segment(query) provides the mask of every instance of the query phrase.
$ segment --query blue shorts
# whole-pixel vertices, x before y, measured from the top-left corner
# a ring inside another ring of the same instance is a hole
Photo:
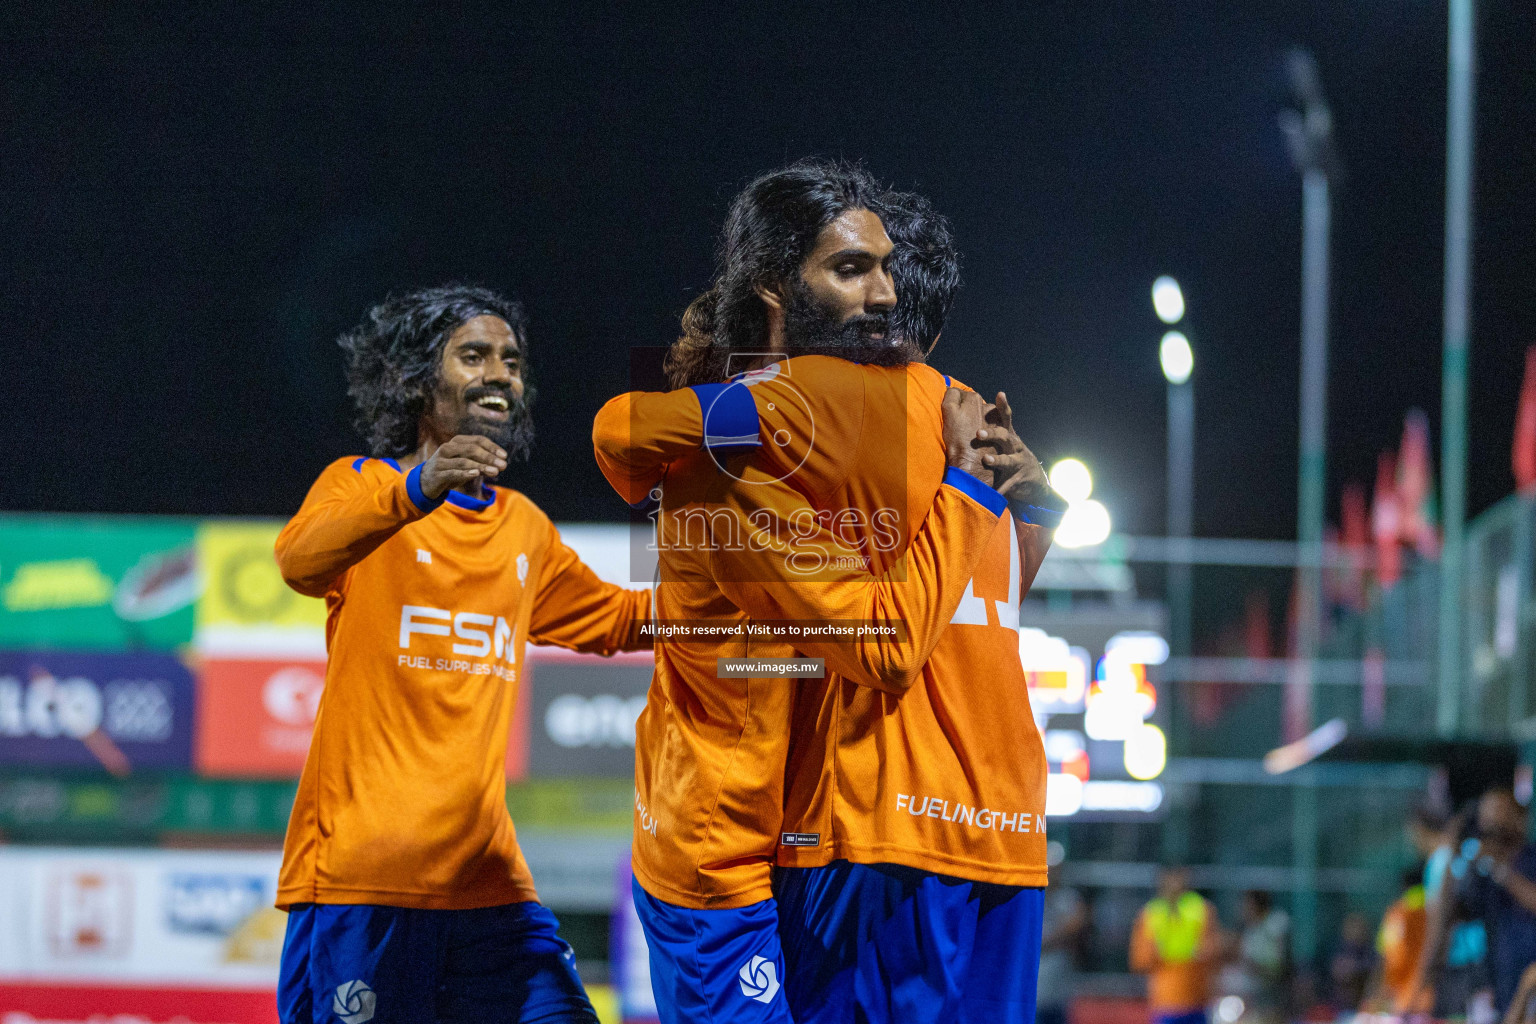
[[[651,981],[661,1024],[793,1024],[781,988],[785,962],[779,944],[777,908],[771,899],[742,908],[698,910],[674,906],[651,897],[637,882],[633,887],[635,905],[649,949]]]
[[[558,936],[555,915],[535,901],[469,910],[430,910],[367,905],[298,904],[290,910],[280,968],[278,1007],[281,1024],[372,1024],[473,1022],[480,1024],[598,1024],[575,968],[573,951]]]
[[[1193,1010],[1176,1013],[1159,1013],[1153,1015],[1154,1024],[1208,1024],[1208,1018],[1204,1010]]]
[[[1044,889],[979,883],[895,865],[867,865],[838,861],[823,867],[780,869],[776,887],[787,973],[783,984],[795,1022],[805,1024],[857,1021],[861,1024],[912,1024],[917,1021],[957,1024],[1033,1024],[1042,936]]]

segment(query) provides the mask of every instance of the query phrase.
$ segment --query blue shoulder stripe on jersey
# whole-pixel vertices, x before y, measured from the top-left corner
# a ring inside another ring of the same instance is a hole
[[[444,498],[432,499],[427,497],[422,490],[420,480],[424,464],[418,464],[406,475],[406,484],[408,495],[413,503],[424,513],[430,513],[442,505]]]
[[[728,383],[696,385],[691,388],[698,399],[703,416],[705,438],[704,447],[712,449],[760,446],[758,413],[749,388],[746,384],[733,381]]]
[[[943,483],[957,488],[996,515],[1001,516],[1008,506],[1005,498],[1000,494],[971,474],[953,467],[947,467],[943,479]]]
[[[362,456],[356,459],[352,464],[353,470],[360,473],[362,465],[374,457]],[[394,458],[387,457],[377,460],[387,464],[397,472],[401,472],[401,466]]]
[[[446,499],[449,503],[461,508],[472,511],[482,511],[495,503],[495,495],[493,489],[488,484],[486,488],[491,497],[484,499],[476,498],[457,490],[451,490],[447,492]]]
[[[943,374],[944,381],[947,389],[952,386],[951,378],[947,374]]]

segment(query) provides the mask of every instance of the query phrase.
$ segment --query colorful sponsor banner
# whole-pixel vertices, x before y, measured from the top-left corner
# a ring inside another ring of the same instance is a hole
[[[0,651],[0,765],[103,767],[114,775],[126,775],[136,768],[185,769],[191,765],[193,682],[187,668],[173,656],[149,654],[95,654]]]
[[[275,992],[171,987],[32,984],[0,984],[0,1011],[4,1024],[127,1024],[278,1024]]]
[[[530,649],[525,682],[526,699],[520,694],[521,729],[514,722],[514,742],[526,737],[526,770],[529,777],[604,776],[633,779],[634,764],[635,722],[644,707],[655,664],[650,652],[637,652],[605,658],[546,649]]]
[[[172,648],[191,641],[194,605],[200,588],[191,522],[134,518],[0,516],[0,647],[40,647],[102,649]]]
[[[87,829],[102,837],[125,836],[141,842],[163,833],[232,833],[280,840],[286,828],[296,789],[295,780],[249,781],[199,779],[192,777],[110,779],[93,780],[39,775],[0,775],[0,830],[34,839],[61,834],[78,834]],[[566,834],[627,834],[633,822],[633,777],[552,779],[508,785],[507,806],[518,828],[539,828]]]
[[[217,777],[297,778],[304,765],[324,683],[326,660],[229,659],[208,657],[200,661],[197,685],[198,701],[194,763],[201,774]]]
[[[651,981],[649,951],[633,899],[633,877],[630,857],[627,850],[620,859],[616,873],[610,935],[610,976],[616,989],[623,1024],[654,1024],[660,1019]]]
[[[0,854],[0,983],[15,985],[62,984],[110,984],[274,991],[287,916],[273,907],[280,854],[104,849],[10,848]]]
[[[274,547],[282,522],[234,520],[205,522],[198,527],[195,548],[204,586],[196,608],[196,637],[198,649],[204,653],[269,657],[312,655],[324,659],[324,632],[327,611],[324,601],[297,594],[282,579],[275,560]]]

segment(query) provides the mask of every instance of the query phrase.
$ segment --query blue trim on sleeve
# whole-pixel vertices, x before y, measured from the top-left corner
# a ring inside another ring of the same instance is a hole
[[[947,467],[943,479],[943,484],[954,486],[996,515],[1001,516],[1008,506],[1005,497],[970,474],[954,467]]]
[[[369,460],[369,457],[365,456],[360,456],[352,464],[352,469],[356,472],[361,473],[363,464]]]
[[[758,413],[748,386],[742,383],[731,383],[695,385],[691,387],[699,401],[704,423],[704,447],[712,449],[760,446]]]
[[[1056,529],[1060,524],[1064,516],[1064,511],[1056,509],[1024,503],[1011,506],[1015,518],[1024,523],[1038,526],[1051,530]]]
[[[381,460],[393,468],[397,472],[401,472],[401,466],[394,458],[386,457]]]
[[[422,490],[420,480],[424,463],[415,466],[406,476],[406,486],[408,495],[413,503],[424,513],[430,513],[443,504],[443,498],[434,500],[427,497]]]
[[[447,502],[461,508],[472,511],[482,511],[495,503],[495,493],[493,488],[487,485],[486,490],[490,493],[490,497],[485,499],[476,498],[457,490],[451,490],[447,492],[446,497]]]
[[[943,374],[944,381],[947,389],[952,386],[951,378],[947,374]]]

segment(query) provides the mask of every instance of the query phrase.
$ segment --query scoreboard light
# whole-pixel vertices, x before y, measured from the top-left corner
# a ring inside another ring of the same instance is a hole
[[[1032,705],[1038,712],[1055,713],[1072,713],[1082,709],[1088,683],[1090,658],[1086,650],[1068,645],[1066,641],[1037,628],[1024,627],[1019,630],[1020,659],[1025,672]]]
[[[1166,662],[1170,653],[1168,641],[1154,631],[1121,631],[1111,637],[1105,648],[1106,657],[1112,654],[1126,660],[1144,665],[1160,665]]]
[[[1069,817],[1079,812],[1082,808],[1085,783],[1075,776],[1061,773],[1050,773],[1047,778],[1046,809],[1046,817]]]

